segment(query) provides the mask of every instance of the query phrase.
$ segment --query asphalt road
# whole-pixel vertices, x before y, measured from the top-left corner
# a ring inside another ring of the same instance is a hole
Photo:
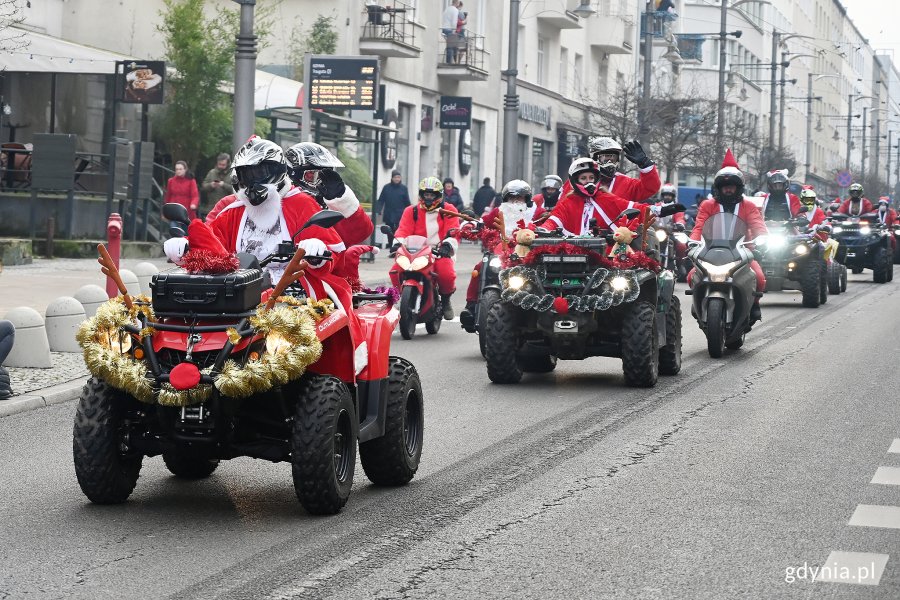
[[[763,300],[764,321],[749,334],[744,348],[712,361],[684,297],[684,367],[680,376],[663,378],[653,390],[625,388],[618,359],[561,362],[554,374],[527,376],[519,386],[489,384],[475,337],[447,322],[436,337],[420,332],[411,342],[396,337],[394,353],[411,359],[419,370],[426,396],[426,441],[419,474],[405,489],[371,487],[358,465],[352,498],[339,516],[308,517],[295,499],[288,465],[245,459],[226,462],[205,482],[182,482],[169,475],[160,458],[146,459],[137,488],[126,505],[91,506],[78,489],[71,458],[72,402],[0,419],[0,533],[0,598],[734,598],[895,598],[900,596],[900,511],[867,506],[900,507],[899,476],[900,454],[888,452],[900,432],[900,413],[894,393],[900,386],[895,358],[899,284],[875,285],[867,274],[852,276],[849,291],[817,310],[800,308],[799,292],[769,294]],[[812,581],[812,570],[827,567],[836,577],[866,575],[872,561],[879,576],[877,585]]]

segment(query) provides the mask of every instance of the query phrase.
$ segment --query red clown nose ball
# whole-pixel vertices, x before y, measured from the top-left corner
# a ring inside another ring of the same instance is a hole
[[[553,307],[556,312],[560,314],[567,314],[569,310],[569,303],[565,298],[561,297],[556,297],[553,302]]]
[[[171,370],[170,375],[170,383],[175,389],[180,391],[194,388],[199,384],[201,376],[200,372],[197,366],[191,363],[180,363]]]

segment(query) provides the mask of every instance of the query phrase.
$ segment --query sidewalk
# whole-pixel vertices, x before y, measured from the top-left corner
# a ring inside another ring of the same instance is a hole
[[[12,308],[26,306],[44,314],[48,305],[60,296],[72,296],[82,285],[93,284],[105,287],[105,280],[95,259],[45,259],[35,258],[33,264],[5,267],[0,275],[0,320]],[[80,354],[51,352],[53,366],[47,369],[9,368],[14,396],[8,400],[0,400],[0,417],[78,398],[85,380],[89,375]],[[373,287],[389,284],[388,272],[393,263],[386,250],[382,250],[371,263],[360,262],[360,278],[366,286]],[[477,245],[463,244],[460,249],[457,265],[457,272],[463,282],[468,282],[468,272],[481,254]],[[174,267],[164,259],[124,259],[119,268],[131,269],[140,262],[150,262],[163,271]],[[466,293],[463,288],[457,294]]]

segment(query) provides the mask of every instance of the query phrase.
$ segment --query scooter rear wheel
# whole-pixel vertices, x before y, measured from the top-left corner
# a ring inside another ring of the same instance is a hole
[[[724,299],[720,298],[713,298],[709,300],[707,311],[707,319],[706,334],[709,354],[713,358],[719,358],[723,355],[725,346],[726,314],[726,308]]]

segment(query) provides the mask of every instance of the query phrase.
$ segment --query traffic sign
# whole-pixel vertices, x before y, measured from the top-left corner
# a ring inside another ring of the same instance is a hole
[[[852,175],[849,171],[845,170],[840,170],[837,174],[836,180],[839,186],[844,188],[849,187],[853,180]]]

